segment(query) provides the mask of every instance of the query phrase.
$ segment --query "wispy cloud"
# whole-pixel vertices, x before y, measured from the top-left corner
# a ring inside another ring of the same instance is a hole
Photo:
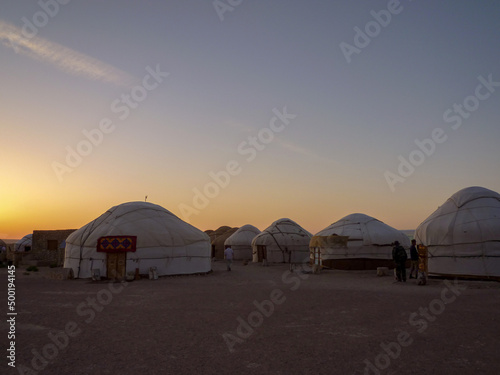
[[[22,30],[15,26],[0,20],[0,42],[5,46],[11,48],[17,53],[24,55],[35,60],[51,64],[65,72],[77,76],[81,76],[88,79],[110,83],[121,86],[128,86],[137,80],[133,76],[108,64],[87,55],[37,36],[27,38],[22,34]]]
[[[327,157],[322,156],[310,150],[289,141],[285,141],[281,138],[277,138],[276,141],[284,148],[295,153],[315,159],[330,163],[339,164],[339,162],[333,159],[331,159]]]

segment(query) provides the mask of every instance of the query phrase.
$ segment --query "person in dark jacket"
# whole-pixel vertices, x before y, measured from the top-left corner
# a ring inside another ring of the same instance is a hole
[[[410,257],[411,263],[409,279],[415,278],[415,280],[418,276],[419,259],[419,255],[416,246],[416,241],[414,238],[411,242],[410,251]],[[414,278],[413,276],[413,271],[415,274]]]
[[[406,265],[407,255],[406,250],[402,247],[398,241],[395,241],[394,244],[395,245],[392,251],[392,256],[394,261],[396,265],[396,276],[399,282],[406,282]]]

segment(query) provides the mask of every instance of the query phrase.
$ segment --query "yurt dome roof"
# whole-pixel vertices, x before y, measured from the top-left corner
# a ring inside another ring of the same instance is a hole
[[[327,236],[335,234],[341,236],[349,236],[349,240],[362,240],[364,245],[389,245],[398,240],[404,246],[409,245],[409,239],[405,234],[375,218],[361,213],[354,213],[344,217],[317,233],[316,236]]]
[[[251,225],[248,224],[243,226],[226,239],[225,245],[250,245],[254,237],[260,233],[261,233],[259,229]]]
[[[156,247],[183,246],[192,243],[209,240],[208,235],[198,229],[183,221],[175,215],[161,206],[148,202],[128,202],[113,207],[97,218],[71,234],[66,240],[66,244],[96,244],[99,237],[114,235],[137,235],[137,247]]]

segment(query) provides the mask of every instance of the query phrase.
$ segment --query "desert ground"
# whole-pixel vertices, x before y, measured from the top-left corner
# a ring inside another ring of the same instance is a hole
[[[307,273],[307,268],[290,271],[287,265],[234,264],[232,272],[227,272],[223,261],[213,262],[213,272],[206,275],[163,277],[157,280],[142,279],[124,284],[83,280],[56,280],[45,277],[54,270],[45,267],[26,276],[24,267],[16,269],[16,294],[15,369],[7,365],[8,360],[3,356],[0,373],[8,374],[234,374],[500,374],[498,343],[500,329],[500,283],[493,281],[478,281],[430,279],[427,286],[417,286],[415,280],[396,284],[391,276],[377,277],[375,271],[349,271],[325,270],[317,275]],[[2,350],[8,349],[7,298],[7,268],[1,268],[0,273],[4,317],[0,326]]]

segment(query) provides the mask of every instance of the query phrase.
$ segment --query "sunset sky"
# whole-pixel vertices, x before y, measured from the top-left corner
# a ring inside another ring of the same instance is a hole
[[[456,191],[469,186],[482,186],[500,193],[500,3],[495,1],[435,0],[370,1],[236,0],[205,1],[183,0],[31,1],[11,0],[3,2],[0,17],[1,133],[0,238],[17,239],[37,229],[77,229],[119,203],[145,200],[162,206],[202,230],[251,224],[263,229],[279,218],[288,217],[314,233],[352,212],[365,213],[399,229],[413,229]]]

